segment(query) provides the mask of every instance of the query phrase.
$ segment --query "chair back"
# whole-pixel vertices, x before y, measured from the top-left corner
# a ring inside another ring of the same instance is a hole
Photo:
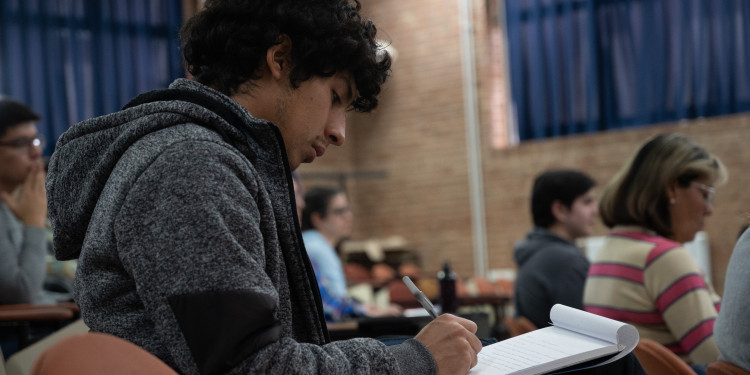
[[[505,279],[499,279],[494,282],[493,283],[495,290],[496,290],[503,294],[507,295],[512,296],[514,292],[514,281],[509,280]]]
[[[5,368],[8,375],[26,375],[30,374],[32,367],[40,355],[46,350],[62,339],[74,335],[88,332],[90,330],[80,318],[74,322],[57,331],[26,347],[7,358]]]
[[[422,307],[409,290],[407,286],[400,280],[394,280],[387,284],[387,288],[389,293],[389,298],[391,303],[397,304],[404,308],[415,308]]]
[[[508,329],[509,337],[513,337],[527,333],[536,330],[537,328],[530,320],[523,316],[513,317],[506,316],[504,319],[504,322]]]
[[[0,335],[4,335],[6,340],[14,340],[17,348],[21,350],[36,340],[38,335],[31,335],[31,332],[38,330],[41,332],[51,332],[60,328],[71,322],[76,318],[80,311],[73,303],[62,305],[44,305],[20,304],[0,305]],[[14,347],[13,351],[4,353],[7,356],[12,356],[16,350]]]
[[[352,285],[365,283],[369,284],[371,281],[371,274],[369,270],[362,265],[357,263],[348,262],[343,264],[343,267],[345,278],[348,284]]]
[[[715,362],[708,365],[707,370],[707,375],[750,375],[750,371],[746,370],[726,361],[719,360]]]
[[[115,375],[138,374],[169,375],[178,375],[175,371],[149,352],[127,341],[108,334],[89,332],[68,337],[58,342],[42,353],[35,363],[31,375],[61,375],[76,374],[85,375],[104,374]]]
[[[694,375],[696,374],[687,363],[683,361],[680,357],[661,344],[654,340],[645,338],[641,338],[633,352],[648,375]]]
[[[478,295],[491,295],[500,294],[495,289],[493,284],[487,279],[482,277],[477,276],[472,279],[474,283]]]

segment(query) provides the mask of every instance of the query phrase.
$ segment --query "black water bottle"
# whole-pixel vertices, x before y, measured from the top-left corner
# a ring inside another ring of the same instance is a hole
[[[458,306],[458,302],[456,296],[456,278],[450,266],[449,260],[445,262],[442,270],[438,272],[438,277],[440,289],[440,302],[442,313],[455,313]]]

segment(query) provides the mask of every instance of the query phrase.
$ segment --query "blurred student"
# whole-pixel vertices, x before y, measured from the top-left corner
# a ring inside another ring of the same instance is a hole
[[[747,315],[750,310],[750,299],[748,299],[748,290],[750,290],[750,232],[744,228],[731,256],[725,277],[724,291],[721,308],[715,323],[714,336],[720,352],[719,359],[725,361],[742,368],[746,371],[750,371],[750,343],[748,339],[750,335],[750,320]]]
[[[46,267],[45,260],[48,246],[46,226],[47,212],[47,200],[44,182],[46,177],[42,157],[43,139],[39,134],[35,123],[41,118],[24,104],[8,99],[0,99],[0,304],[39,303],[45,301],[42,293]]]
[[[45,175],[42,157],[43,139],[38,133],[36,122],[41,118],[24,104],[5,98],[0,98],[0,305],[48,302],[43,291],[46,267],[45,260],[48,247],[46,226],[47,212],[46,190],[44,185]],[[0,346],[6,358],[18,350],[18,338],[16,334],[0,334]],[[34,335],[44,334],[32,329]]]
[[[544,172],[535,179],[532,190],[531,209],[534,226],[525,239],[514,247],[514,258],[518,268],[518,274],[514,288],[514,298],[517,315],[526,317],[539,328],[547,326],[550,321],[549,312],[553,305],[558,303],[583,310],[583,291],[589,267],[589,262],[581,250],[575,243],[577,239],[591,235],[598,216],[598,204],[592,191],[595,181],[586,174],[575,170],[561,169]]]
[[[342,264],[336,249],[342,241],[350,237],[352,233],[353,217],[346,194],[341,190],[331,187],[313,187],[305,195],[305,204],[302,216],[303,239],[314,270],[321,294],[325,316],[328,321],[338,321],[348,318],[363,316],[373,316],[396,315],[400,314],[400,310],[394,306],[383,308],[372,305],[361,304],[348,297],[347,286]]]
[[[727,178],[725,167],[716,157],[688,138],[679,134],[661,134],[648,140],[606,186],[600,202],[600,214],[605,224],[612,229],[591,265],[585,289],[584,304],[587,311],[636,325],[641,337],[652,339],[664,345],[700,371],[709,363],[715,361],[719,354],[713,335],[713,328],[720,300],[703,273],[682,244],[693,240],[696,233],[704,228],[706,217],[712,213],[716,186],[725,182]]]

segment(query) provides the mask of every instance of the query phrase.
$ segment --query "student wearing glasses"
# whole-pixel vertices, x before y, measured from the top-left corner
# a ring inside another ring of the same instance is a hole
[[[45,185],[45,173],[42,157],[43,139],[38,133],[35,123],[41,118],[25,105],[7,98],[0,100],[0,305],[39,302],[43,299],[42,289],[45,276],[45,257],[48,245],[46,235],[47,205]]]
[[[345,192],[333,187],[314,187],[305,194],[305,203],[302,213],[303,240],[315,274],[321,294],[324,313],[327,321],[336,321],[359,316],[379,316],[400,314],[400,309],[395,307],[383,308],[372,305],[363,305],[349,298],[347,294],[347,286],[342,264],[336,250],[342,241],[350,237],[352,233],[353,216]]]
[[[704,228],[705,219],[712,213],[715,187],[727,181],[727,170],[716,157],[683,135],[675,134],[661,134],[649,140],[610,182],[603,193],[600,203],[600,215],[604,223],[612,229],[590,267],[584,293],[584,304],[587,311],[636,325],[641,337],[655,340],[664,345],[698,370],[717,359],[719,352],[713,336],[713,328],[720,300],[702,271],[682,244],[692,241],[696,233]]]

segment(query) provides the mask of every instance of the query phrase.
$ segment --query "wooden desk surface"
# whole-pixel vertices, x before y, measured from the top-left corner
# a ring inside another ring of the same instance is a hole
[[[52,305],[41,305],[19,304],[17,305],[6,305],[0,306],[0,322],[38,321],[60,321],[74,318],[74,311],[67,307]]]
[[[355,319],[355,321],[333,322],[327,322],[327,327],[329,331],[335,331],[356,330],[358,327],[358,323]]]
[[[375,338],[392,335],[401,336],[415,336],[421,329],[432,321],[432,318],[428,316],[419,316],[415,317],[390,317],[368,318],[361,318],[357,320],[332,323],[327,323],[330,337],[332,341],[347,339],[357,337],[366,337]],[[470,313],[458,315],[475,322],[479,326],[481,331],[486,331],[486,333],[479,337],[486,338],[489,331],[489,316],[485,313]]]

